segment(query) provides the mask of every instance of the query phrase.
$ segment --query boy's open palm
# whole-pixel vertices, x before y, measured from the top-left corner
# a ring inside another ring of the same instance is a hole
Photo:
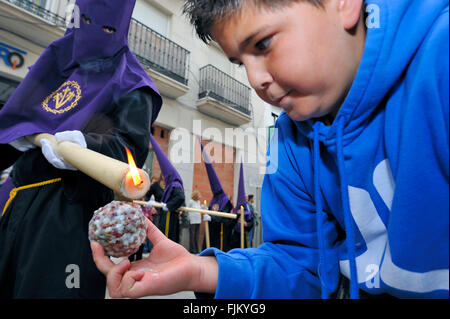
[[[117,265],[112,262],[109,257],[105,255],[103,247],[99,244],[95,242],[91,243],[94,260],[99,270],[104,273],[107,278],[108,291],[111,298],[121,298],[126,297],[133,298],[137,298],[150,295],[165,295],[187,290],[193,290],[201,272],[199,263],[197,262],[199,257],[192,255],[182,246],[170,240],[164,236],[154,224],[147,220],[147,236],[154,246],[149,256],[141,260],[131,263],[126,259]]]

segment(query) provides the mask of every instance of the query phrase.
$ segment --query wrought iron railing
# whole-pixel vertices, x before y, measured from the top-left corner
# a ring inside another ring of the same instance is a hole
[[[185,85],[188,85],[188,78],[189,58],[190,52],[162,35],[156,32],[139,21],[132,19],[129,32],[129,46],[138,59],[143,65],[167,76]],[[66,28],[66,21],[65,17],[61,17],[58,13],[52,12],[29,0],[2,0],[13,4],[38,16],[59,27]]]
[[[142,64],[179,82],[188,85],[188,80],[189,58],[190,52],[184,48],[160,34],[138,21],[132,18],[129,34],[129,46],[139,60]]]
[[[200,89],[199,98],[209,97],[213,98],[222,103],[251,117],[250,97],[251,89],[244,84],[236,80],[224,72],[211,65],[207,65],[200,69]]]
[[[62,28],[66,28],[66,24],[65,17],[62,17],[56,13],[46,9],[39,5],[34,2],[36,1],[26,0],[3,0],[13,4],[21,8],[26,10],[31,13],[36,15],[57,26]]]

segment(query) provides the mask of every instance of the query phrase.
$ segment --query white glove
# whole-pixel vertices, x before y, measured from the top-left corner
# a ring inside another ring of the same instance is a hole
[[[207,214],[204,214],[203,216],[203,220],[205,221],[209,221],[207,222],[211,221],[211,216]]]
[[[57,142],[66,141],[72,142],[79,145],[84,148],[87,148],[87,144],[84,136],[82,132],[78,131],[63,131],[65,132],[56,133],[55,136]]]
[[[41,139],[40,141],[42,146],[41,148],[44,156],[48,161],[51,164],[55,167],[59,169],[63,169],[76,171],[77,169],[73,167],[62,159],[57,153],[53,150],[52,145],[47,139]],[[82,147],[86,148],[87,146],[84,136],[80,131],[64,131],[66,132],[56,133],[55,136],[57,142],[64,141],[69,141],[81,146]]]
[[[152,208],[153,206],[156,202],[152,200],[149,200],[146,205],[146,207]]]
[[[168,211],[167,204],[166,203],[162,203],[162,208],[164,211]]]
[[[33,144],[26,139],[26,137],[22,137],[10,143],[9,144],[18,150],[22,152],[25,152],[31,149],[36,148],[36,145]]]
[[[46,139],[41,139],[40,142],[42,146],[41,147],[42,152],[47,161],[55,167],[59,169],[73,170],[76,171],[77,169],[73,167],[64,161],[60,156],[56,155],[52,147],[52,144]]]

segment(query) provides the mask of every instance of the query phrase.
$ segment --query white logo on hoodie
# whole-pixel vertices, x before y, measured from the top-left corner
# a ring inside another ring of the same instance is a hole
[[[418,293],[425,293],[437,290],[449,290],[449,269],[444,269],[436,270],[423,273],[413,272],[399,267],[393,263],[390,251],[387,230],[379,215],[370,197],[370,194],[366,190],[349,186],[349,197],[351,213],[356,224],[366,243],[367,249],[365,252],[356,258],[357,271],[358,275],[358,284],[365,283],[367,288],[379,288],[379,278],[388,286],[398,289]],[[373,179],[373,183],[377,191],[390,211],[391,210],[395,189],[395,185],[388,160],[384,160],[374,169]],[[343,259],[340,263],[341,273],[350,279],[349,261]],[[375,280],[375,284],[371,281]]]

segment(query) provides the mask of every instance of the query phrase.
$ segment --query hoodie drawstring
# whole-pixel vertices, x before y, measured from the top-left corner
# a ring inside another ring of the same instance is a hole
[[[316,208],[316,220],[318,235],[319,253],[319,257],[318,274],[321,284],[322,291],[321,294],[322,299],[328,299],[328,290],[326,285],[327,279],[327,272],[325,268],[326,264],[325,257],[326,259],[325,252],[325,239],[323,233],[323,220],[322,222],[323,215],[322,202],[320,198],[320,186],[319,182],[320,180],[319,176],[320,170],[320,161],[319,128],[320,123],[316,123],[314,127],[314,196]],[[321,272],[321,267],[324,267],[323,272]]]
[[[338,120],[338,124],[336,144],[337,150],[337,160],[341,184],[340,182],[341,199],[343,207],[345,227],[347,248],[350,267],[350,299],[359,299],[359,289],[358,284],[356,263],[355,240],[349,202],[348,185],[345,172],[343,148],[343,135],[345,120],[342,116]],[[318,235],[319,251],[319,260],[318,273],[321,284],[322,292],[322,298],[326,300],[329,296],[329,292],[327,286],[326,257],[325,252],[326,248],[326,244],[323,232],[323,221],[324,215],[320,193],[320,147],[319,140],[320,124],[318,121],[314,126],[314,196],[316,208],[316,219]]]
[[[343,207],[345,226],[347,248],[350,267],[350,299],[359,299],[359,291],[357,274],[355,244],[355,235],[353,229],[353,225],[349,202],[348,186],[345,169],[345,160],[343,150],[343,134],[345,121],[345,117],[340,117],[338,121],[337,138],[336,142],[337,150],[337,159],[341,185],[341,198]]]

